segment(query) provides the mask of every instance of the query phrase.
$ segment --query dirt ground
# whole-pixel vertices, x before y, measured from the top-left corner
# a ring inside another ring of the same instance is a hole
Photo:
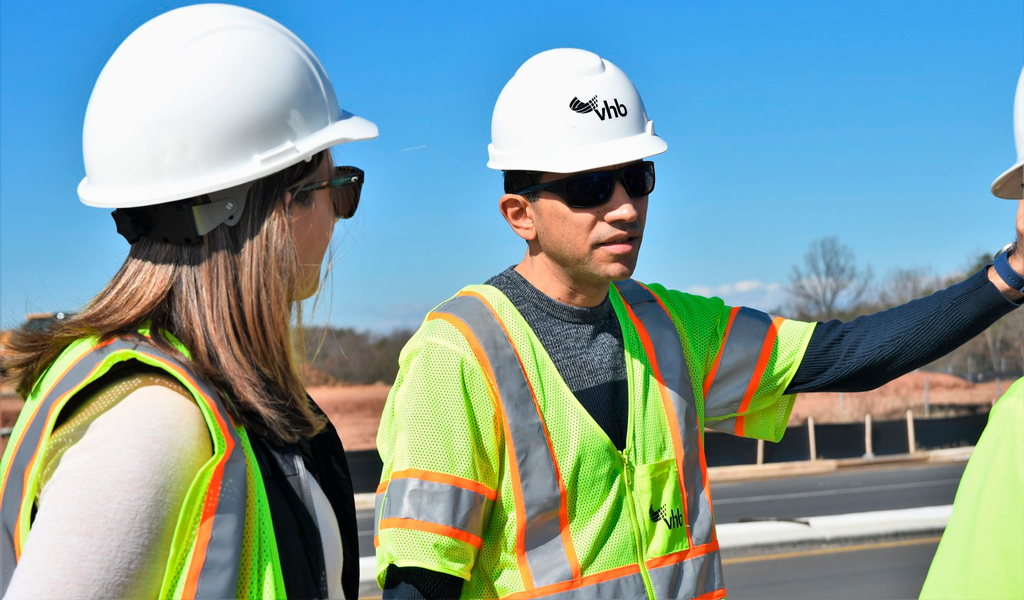
[[[338,387],[312,387],[307,390],[317,403],[324,411],[338,430],[346,450],[363,450],[376,448],[375,440],[381,414],[390,386],[386,384],[367,385]]]
[[[925,393],[926,381],[930,417],[949,416],[979,411],[987,412],[991,406],[1006,390],[1013,381],[988,382],[979,384],[972,384],[956,376],[939,373],[911,372],[875,390],[857,393],[843,393],[841,402],[839,393],[799,394],[790,419],[790,425],[804,424],[808,416],[813,416],[817,423],[836,423],[862,421],[868,412],[874,420],[892,420],[904,418],[908,409],[912,409],[916,419],[925,416]]]
[[[1011,382],[971,384],[957,377],[938,373],[915,372],[906,375],[876,390],[869,392],[843,394],[842,404],[838,393],[802,394],[797,399],[790,422],[794,425],[803,424],[808,416],[813,416],[817,423],[829,423],[861,421],[869,411],[875,420],[891,420],[904,418],[907,409],[913,409],[916,418],[924,417],[924,392],[926,379],[928,384],[928,397],[931,416],[939,416],[974,410],[986,411]],[[356,386],[314,386],[309,388],[309,393],[323,409],[339,431],[347,449],[358,450],[374,448],[376,433],[389,386],[385,384]],[[22,403],[20,399],[6,394],[0,401],[0,427],[12,427]]]

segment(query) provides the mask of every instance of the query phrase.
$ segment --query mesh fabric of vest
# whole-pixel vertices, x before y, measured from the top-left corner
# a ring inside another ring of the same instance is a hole
[[[210,407],[203,402],[197,389],[175,372],[160,362],[136,353],[121,353],[107,358],[76,391],[101,378],[116,364],[131,360],[136,360],[165,371],[187,389],[195,399],[206,420],[215,451],[214,457],[196,474],[179,514],[161,590],[161,598],[180,598],[184,589],[188,564],[195,550],[196,535],[200,525],[206,493],[213,475],[213,469],[223,452],[225,441]],[[238,591],[238,598],[269,598],[284,597],[284,588],[277,559],[277,550],[262,480],[244,428],[236,427],[246,456],[246,473],[249,489],[241,555]],[[70,345],[43,374],[27,400],[0,462],[0,473],[6,473],[15,447],[32,417],[32,407],[42,401],[45,393],[53,387],[69,367],[96,345],[98,340],[94,338],[85,338]],[[50,450],[48,433],[42,441],[34,473],[30,479],[30,487],[37,495],[41,489],[40,478],[42,467],[50,462],[46,455]],[[168,340],[187,356],[186,350],[174,340]],[[35,415],[42,419],[47,415]]]
[[[781,391],[787,387],[803,357],[815,324],[791,320],[782,320],[766,366],[743,417],[745,422],[743,437],[762,439],[778,443],[785,431],[796,395],[780,395]],[[662,299],[672,316],[681,339],[690,370],[699,419],[704,427],[704,381],[718,355],[726,329],[731,308],[718,298],[705,298],[667,289],[659,284],[650,284],[650,289]]]
[[[462,333],[447,321],[429,318],[401,352],[399,373],[383,413],[377,444],[385,464],[381,482],[387,483],[395,471],[423,469],[469,479],[498,491],[479,553],[468,543],[434,533],[389,527],[380,531],[376,573],[380,584],[389,565],[419,567],[468,579],[462,594],[466,599],[499,597],[525,589],[515,552],[516,530],[513,482],[501,421],[479,363]],[[571,539],[583,577],[643,561],[632,518],[647,518],[645,506],[638,506],[634,516],[626,504],[621,457],[609,438],[572,395],[544,348],[508,299],[492,286],[471,286],[465,290],[484,295],[506,328],[533,388],[565,486]],[[616,290],[611,290],[611,299],[623,332],[630,400],[626,451],[638,467],[664,461],[674,455],[672,439],[658,385],[651,372],[649,360]],[[730,311],[720,300],[701,298],[652,286],[672,315],[689,364],[698,414],[703,419],[703,380],[720,350]],[[774,350],[749,407],[774,417],[748,426],[744,434],[780,435],[793,401],[781,395],[795,371],[814,325],[797,323],[787,329],[784,325],[774,346],[798,350]]]

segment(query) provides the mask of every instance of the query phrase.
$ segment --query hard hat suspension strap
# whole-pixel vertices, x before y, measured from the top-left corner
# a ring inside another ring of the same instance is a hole
[[[116,209],[111,213],[119,232],[131,245],[142,238],[179,245],[201,243],[203,237],[220,225],[234,226],[239,222],[252,182],[208,194],[209,203],[194,205],[194,199],[189,199],[140,207]]]

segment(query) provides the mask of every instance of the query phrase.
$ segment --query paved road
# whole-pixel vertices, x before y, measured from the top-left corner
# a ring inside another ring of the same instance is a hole
[[[938,544],[938,538],[899,541],[814,551],[787,553],[737,559],[725,559],[723,568],[730,600],[814,599],[831,598],[887,599],[917,598]]]
[[[729,598],[733,600],[819,600],[823,598],[850,598],[880,600],[917,598],[938,544],[938,537],[930,537],[802,552],[790,552],[724,560],[723,568]],[[379,599],[382,593],[372,582],[362,585],[360,598]]]
[[[849,470],[829,474],[713,484],[712,495],[716,522],[720,524],[736,522],[743,518],[774,518],[781,519],[920,507],[952,504],[965,463],[937,465],[919,465]],[[372,534],[372,509],[358,511],[361,556],[373,555]]]
[[[843,514],[952,504],[966,463],[900,466],[838,471],[822,475],[791,477],[712,485],[712,503],[716,523],[720,524],[737,522],[744,518],[792,518]]]

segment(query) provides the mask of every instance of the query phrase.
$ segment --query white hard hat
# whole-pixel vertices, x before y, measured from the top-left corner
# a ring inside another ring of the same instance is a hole
[[[1014,135],[1017,154],[1017,162],[1009,169],[997,178],[991,187],[992,193],[999,197],[1009,199],[1024,199],[1024,69],[1022,69],[1016,90],[1014,105]]]
[[[309,158],[319,151],[341,143],[374,138],[379,133],[375,124],[340,109],[333,87],[319,61],[301,40],[273,19],[244,8],[219,4],[187,6],[162,14],[142,25],[119,46],[100,74],[90,98],[84,121],[83,146],[86,175],[78,187],[79,198],[88,206],[127,208],[159,204],[227,189],[276,172]]]
[[[615,65],[588,51],[564,48],[545,51],[527,60],[504,87],[495,105],[492,120],[488,167],[501,170],[520,170],[567,173],[638,160],[664,152],[668,145],[654,133],[653,121],[649,121],[640,95],[629,78]]]

